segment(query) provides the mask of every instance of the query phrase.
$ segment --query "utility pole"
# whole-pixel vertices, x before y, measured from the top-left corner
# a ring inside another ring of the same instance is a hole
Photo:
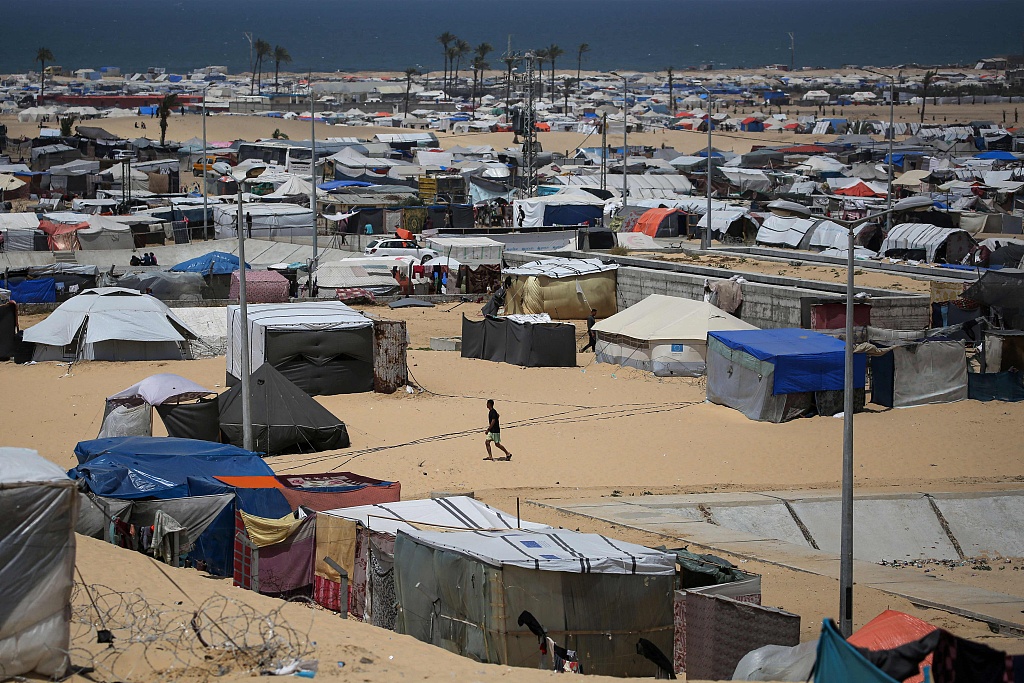
[[[525,197],[534,197],[536,181],[536,172],[537,146],[535,122],[535,54],[531,51],[523,55],[526,62],[526,98],[525,109],[523,113],[523,122],[524,132],[522,153],[523,163],[526,170],[526,176]]]
[[[795,33],[792,32],[788,33],[790,40],[791,61],[790,68],[791,73],[795,70]]]
[[[600,177],[600,188],[603,192],[607,190],[607,156],[608,152],[607,139],[607,113],[602,114],[602,147]]]
[[[243,438],[243,448],[248,451],[253,451],[253,445],[250,378],[251,372],[251,353],[248,334],[249,328],[247,316],[246,273],[246,267],[244,247],[245,235],[245,227],[243,217],[243,203],[242,182],[238,181],[237,201],[238,205],[237,221],[239,271],[239,306],[241,341],[241,379]]]
[[[311,182],[310,199],[313,231],[312,238],[312,256],[309,271],[309,295],[313,294],[318,258],[318,236],[317,213],[317,205],[316,150],[315,121],[315,92],[314,94],[311,78],[308,82],[310,98],[311,142]]]
[[[252,72],[254,68],[253,59],[253,34],[250,32],[244,32],[243,35],[248,41],[250,50],[249,61],[249,71]],[[252,86],[250,89],[250,95],[253,95]]]

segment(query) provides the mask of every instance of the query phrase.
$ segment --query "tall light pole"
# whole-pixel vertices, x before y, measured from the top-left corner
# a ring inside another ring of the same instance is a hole
[[[710,248],[710,239],[712,228],[712,129],[711,106],[712,95],[709,89],[703,85],[698,85],[707,95],[707,123],[706,178],[706,197],[707,201],[706,212],[707,219],[706,225],[701,234],[701,249],[706,250]]]
[[[243,216],[243,204],[242,181],[237,181],[237,200],[238,206],[236,227],[238,238],[239,280],[239,307],[241,340],[241,377],[243,440],[243,448],[248,451],[253,451],[252,419],[250,383],[251,370],[250,366],[251,356],[248,331],[246,284],[246,267],[244,247],[245,235]]]
[[[311,181],[310,200],[313,230],[312,239],[312,257],[310,262],[309,285],[309,294],[312,296],[318,259],[318,239],[316,181],[316,146],[315,123],[315,96],[311,76],[309,81],[311,136]]]
[[[206,84],[202,91],[202,115],[203,119],[202,124],[203,145],[202,156],[202,185],[203,197],[204,219],[203,223],[204,231],[204,239],[209,239],[208,189],[207,188],[208,177],[207,160],[207,111],[206,100],[207,92],[213,82]]]
[[[854,264],[855,230],[859,226],[883,216],[890,217],[894,211],[906,211],[932,208],[933,202],[929,196],[916,196],[902,200],[884,211],[850,221],[830,219],[848,230],[847,278],[846,289],[846,316],[844,354],[844,392],[841,525],[839,629],[847,638],[853,631],[853,542],[854,520],[853,506],[854,478],[853,420],[854,404],[854,342],[853,338],[854,318]],[[767,206],[772,213],[786,217],[800,216],[805,217],[810,216],[809,208],[791,201],[777,200]]]
[[[865,68],[864,70],[883,77],[887,79],[889,83],[889,88],[890,112],[888,134],[888,162],[887,167],[888,171],[887,175],[888,179],[887,190],[887,210],[892,209],[893,175],[893,161],[895,130],[894,129],[894,89],[895,77],[889,74]],[[887,215],[887,234],[892,228],[892,212]]]
[[[626,217],[626,210],[628,191],[628,138],[627,134],[628,128],[628,82],[626,76],[617,73],[612,70],[611,74],[622,78],[623,82],[623,183],[622,190],[623,212],[622,217],[624,222]]]

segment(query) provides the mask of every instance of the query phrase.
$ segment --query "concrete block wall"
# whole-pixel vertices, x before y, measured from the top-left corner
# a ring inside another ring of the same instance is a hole
[[[739,317],[760,328],[802,327],[802,300],[837,299],[845,290],[842,285],[789,278],[742,273],[747,281],[742,287],[744,300]],[[653,262],[658,268],[643,267],[644,260],[630,257],[602,257],[621,262],[617,274],[617,306],[622,310],[637,303],[652,293],[697,300],[703,299],[704,279],[712,281],[731,278],[738,273],[731,270],[689,266],[682,268],[663,269],[665,262]],[[923,295],[895,294],[886,290],[857,288],[872,295],[872,326],[896,329],[920,329],[930,326],[930,299]],[[510,267],[551,256],[538,254],[505,252],[504,260]],[[620,260],[627,260],[632,265],[623,265]],[[572,256],[594,256],[576,253]]]

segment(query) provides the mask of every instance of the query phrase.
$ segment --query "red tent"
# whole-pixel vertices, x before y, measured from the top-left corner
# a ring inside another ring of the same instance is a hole
[[[860,197],[869,197],[884,196],[884,194],[880,194],[875,191],[865,183],[862,181],[848,187],[834,190],[834,194],[847,196]]]
[[[48,235],[49,248],[53,251],[66,251],[80,248],[77,231],[91,226],[85,221],[74,223],[63,223],[44,218],[39,221],[39,229]]]

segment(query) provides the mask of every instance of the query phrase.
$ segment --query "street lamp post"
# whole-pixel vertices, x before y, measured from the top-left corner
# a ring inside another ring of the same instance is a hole
[[[628,82],[626,76],[613,71],[611,74],[622,78],[623,84],[623,181],[622,190],[623,212],[622,217],[625,222],[628,188],[628,139],[627,135],[628,131]]]
[[[893,212],[932,208],[933,202],[929,196],[915,196],[900,201],[883,211],[853,220],[829,219],[848,230],[847,280],[846,287],[846,316],[844,354],[844,397],[840,565],[840,594],[839,629],[846,638],[852,633],[853,613],[853,531],[854,527],[853,508],[854,451],[853,445],[854,375],[853,331],[854,309],[854,256],[855,228],[883,216],[890,218]],[[779,216],[810,216],[810,210],[804,206],[790,201],[775,201],[768,204],[768,209]]]
[[[702,85],[698,86],[707,94],[707,117],[706,184],[706,197],[707,201],[706,214],[707,218],[706,225],[701,234],[701,249],[706,250],[710,248],[710,238],[712,227],[712,134],[711,101],[712,95],[710,91],[707,87]]]
[[[310,199],[313,231],[312,238],[312,257],[310,261],[309,276],[309,295],[313,296],[318,259],[318,240],[317,207],[316,151],[315,118],[315,94],[310,77],[309,86],[310,99],[311,141],[311,182]]]

